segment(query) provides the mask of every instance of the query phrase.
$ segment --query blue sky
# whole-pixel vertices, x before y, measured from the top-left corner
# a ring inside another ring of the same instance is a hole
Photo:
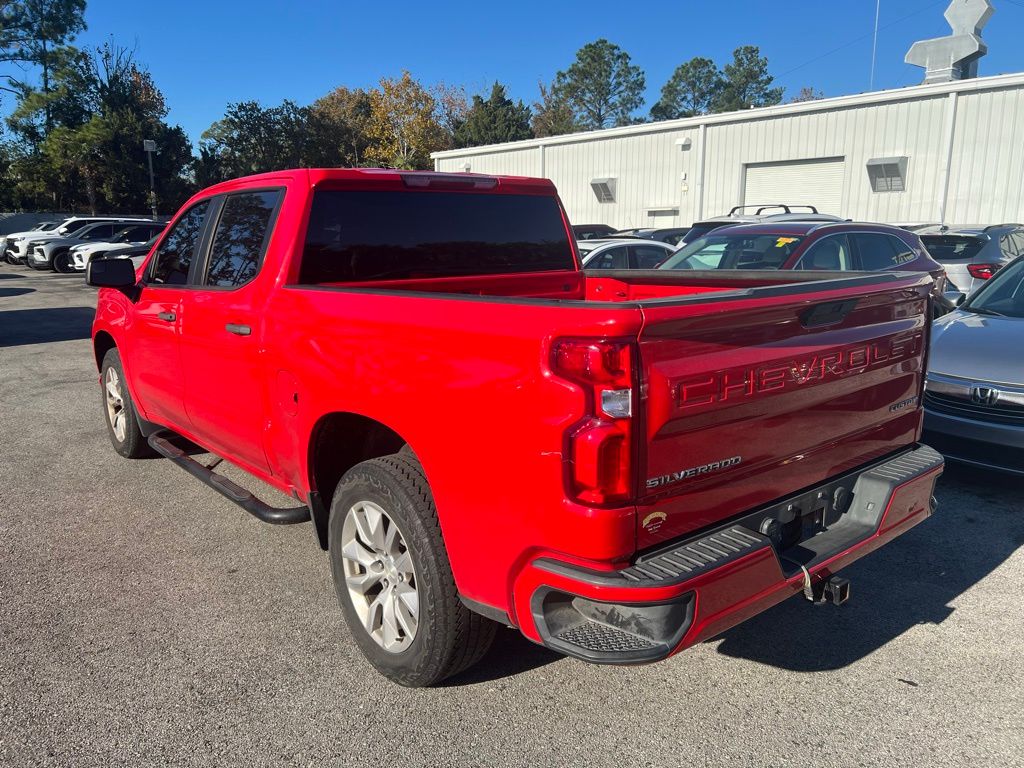
[[[89,29],[77,39],[80,47],[110,40],[136,49],[138,59],[149,67],[170,108],[169,121],[182,125],[193,141],[224,112],[227,102],[255,99],[269,106],[287,98],[306,105],[336,86],[369,87],[407,67],[420,81],[463,84],[470,93],[484,90],[495,79],[507,84],[512,96],[532,103],[537,97],[537,81],[549,82],[557,71],[568,66],[580,45],[603,36],[620,45],[647,74],[648,109],[676,65],[698,54],[724,64],[738,45],[757,44],[768,58],[771,71],[790,97],[810,85],[830,96],[868,91],[875,0],[784,0],[780,2],[697,2],[693,0],[637,3],[590,0],[586,3],[522,0],[503,2],[349,2],[345,0],[297,0],[292,2],[205,0],[176,0],[172,2],[89,0],[86,17]],[[942,14],[949,0],[882,0],[875,89],[917,84],[922,70],[902,63],[904,54],[914,40],[948,33]],[[1024,70],[1024,0],[992,0],[997,11],[983,33],[990,51],[980,64],[982,76]]]

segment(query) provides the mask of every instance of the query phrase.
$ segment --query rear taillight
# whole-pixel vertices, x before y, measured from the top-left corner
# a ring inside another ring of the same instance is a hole
[[[1001,264],[991,263],[975,263],[967,265],[968,272],[973,278],[978,279],[986,280],[992,277],[995,272],[1000,268]]]
[[[553,345],[552,368],[557,375],[579,386],[585,397],[585,415],[567,431],[567,483],[572,496],[580,502],[593,505],[612,505],[628,501],[633,495],[632,449],[634,398],[634,351],[631,342],[604,340],[560,340]]]

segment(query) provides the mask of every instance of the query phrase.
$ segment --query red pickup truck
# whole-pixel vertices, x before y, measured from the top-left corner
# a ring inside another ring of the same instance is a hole
[[[500,623],[517,627],[529,640],[598,664],[657,661],[715,635],[796,593],[817,601],[843,602],[850,586],[836,571],[928,517],[943,460],[919,441],[931,278],[926,275],[777,272],[582,272],[565,215],[551,182],[536,179],[376,170],[295,170],[228,181],[199,193],[183,207],[137,272],[128,260],[93,260],[87,281],[100,288],[93,338],[107,424],[114,448],[126,458],[161,453],[264,522],[311,522],[318,542],[328,553],[340,606],[361,650],[380,672],[406,686],[430,685],[480,659]],[[271,507],[196,458],[197,446],[297,499],[293,507]]]

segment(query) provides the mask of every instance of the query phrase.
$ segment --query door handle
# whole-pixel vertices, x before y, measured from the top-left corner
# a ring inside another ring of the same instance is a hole
[[[240,336],[249,336],[251,333],[251,328],[249,325],[229,323],[224,326],[229,333]]]
[[[172,312],[159,312],[158,315],[159,319],[168,322],[174,322],[176,318],[176,314]]]

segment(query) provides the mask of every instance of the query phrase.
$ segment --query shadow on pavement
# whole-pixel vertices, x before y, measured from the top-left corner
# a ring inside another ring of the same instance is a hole
[[[85,339],[90,337],[95,311],[92,307],[68,307],[64,308],[46,308],[0,311],[0,347],[5,347],[72,340]]]
[[[439,687],[456,687],[493,681],[507,677],[511,677],[565,658],[560,654],[530,642],[515,629],[499,626],[493,645],[481,661],[466,671],[441,683]]]
[[[26,276],[17,274],[2,272],[0,275],[0,280],[9,279],[22,279]]]
[[[4,298],[22,295],[33,292],[37,289],[31,288],[25,288],[13,287],[9,288],[5,287],[0,287],[0,298]]]
[[[912,530],[841,572],[852,581],[851,600],[841,608],[830,605],[813,606],[797,596],[724,633],[717,652],[785,669],[805,672],[840,669],[856,662],[918,624],[942,622],[956,610],[948,604],[992,572],[1024,544],[1024,519],[1017,501],[1024,490],[1024,481],[979,470],[967,470],[951,465],[940,480],[936,494],[939,504],[936,514]],[[981,496],[992,505],[983,518],[964,502],[967,495]]]

